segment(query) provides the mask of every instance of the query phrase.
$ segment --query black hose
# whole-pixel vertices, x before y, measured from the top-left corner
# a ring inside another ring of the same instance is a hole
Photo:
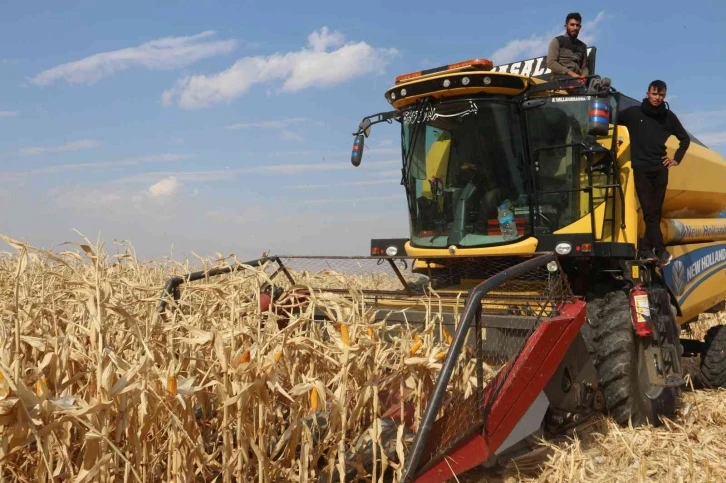
[[[214,276],[231,273],[247,267],[258,267],[269,261],[274,261],[280,263],[278,257],[264,257],[256,260],[240,263],[224,267],[213,268],[209,270],[193,272],[182,276],[176,276],[169,279],[166,283],[160,298],[159,309],[160,314],[166,309],[166,297],[176,294],[179,286],[184,283],[191,282]]]

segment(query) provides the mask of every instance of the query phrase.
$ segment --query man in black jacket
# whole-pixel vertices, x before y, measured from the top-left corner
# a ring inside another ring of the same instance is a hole
[[[647,96],[639,106],[633,106],[618,113],[618,124],[627,127],[630,135],[632,165],[636,192],[640,203],[646,227],[645,236],[640,242],[640,257],[645,258],[652,258],[654,253],[662,266],[669,264],[672,257],[665,247],[660,226],[662,208],[668,183],[669,168],[679,165],[690,144],[690,138],[678,118],[664,103],[667,87],[664,81],[654,80],[648,87]],[[681,142],[672,159],[667,156],[665,143],[672,134]]]

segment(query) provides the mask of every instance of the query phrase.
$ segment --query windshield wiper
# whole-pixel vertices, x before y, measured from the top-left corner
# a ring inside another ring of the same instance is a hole
[[[422,125],[426,126],[425,112],[423,120],[418,117],[430,104],[430,98],[424,98],[423,100],[417,101],[415,108],[409,111],[413,118],[412,122],[413,126],[409,139],[408,148],[406,148],[405,142],[405,134],[403,129],[402,132],[402,141],[403,157],[402,178],[401,183],[405,185],[408,192],[408,187],[406,182],[410,171],[411,160],[413,156],[414,149],[417,144]],[[402,122],[406,122],[406,117],[405,114],[402,118]]]
[[[404,187],[409,204],[409,209],[412,214],[415,213],[415,199],[412,199],[412,195],[407,181],[409,176],[411,163],[422,125],[426,125],[427,118],[420,119],[419,114],[430,105],[430,98],[424,98],[423,100],[417,101],[413,108],[407,111],[413,118],[412,123],[414,124],[411,130],[411,135],[409,138],[408,148],[406,147],[405,138],[405,133],[404,129],[401,130],[402,142],[402,154],[403,162],[401,183]],[[406,122],[406,115],[404,114],[401,120],[402,124]]]

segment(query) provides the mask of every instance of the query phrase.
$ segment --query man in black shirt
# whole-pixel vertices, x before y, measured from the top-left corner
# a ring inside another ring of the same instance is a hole
[[[665,247],[660,226],[662,209],[668,182],[668,169],[679,165],[690,144],[690,138],[677,117],[664,103],[667,87],[664,81],[654,80],[648,87],[647,96],[640,105],[627,108],[618,114],[618,124],[627,127],[630,135],[630,145],[632,165],[636,192],[640,203],[646,227],[645,236],[640,242],[640,257],[651,258],[654,252],[662,266],[669,264],[672,257]],[[665,143],[672,134],[681,142],[672,159],[667,156]]]

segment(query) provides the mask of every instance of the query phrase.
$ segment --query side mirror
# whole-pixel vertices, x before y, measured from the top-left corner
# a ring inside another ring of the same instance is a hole
[[[355,138],[352,150],[351,157],[351,163],[357,168],[360,164],[362,159],[364,144],[364,138],[365,140],[364,134],[358,134]]]

